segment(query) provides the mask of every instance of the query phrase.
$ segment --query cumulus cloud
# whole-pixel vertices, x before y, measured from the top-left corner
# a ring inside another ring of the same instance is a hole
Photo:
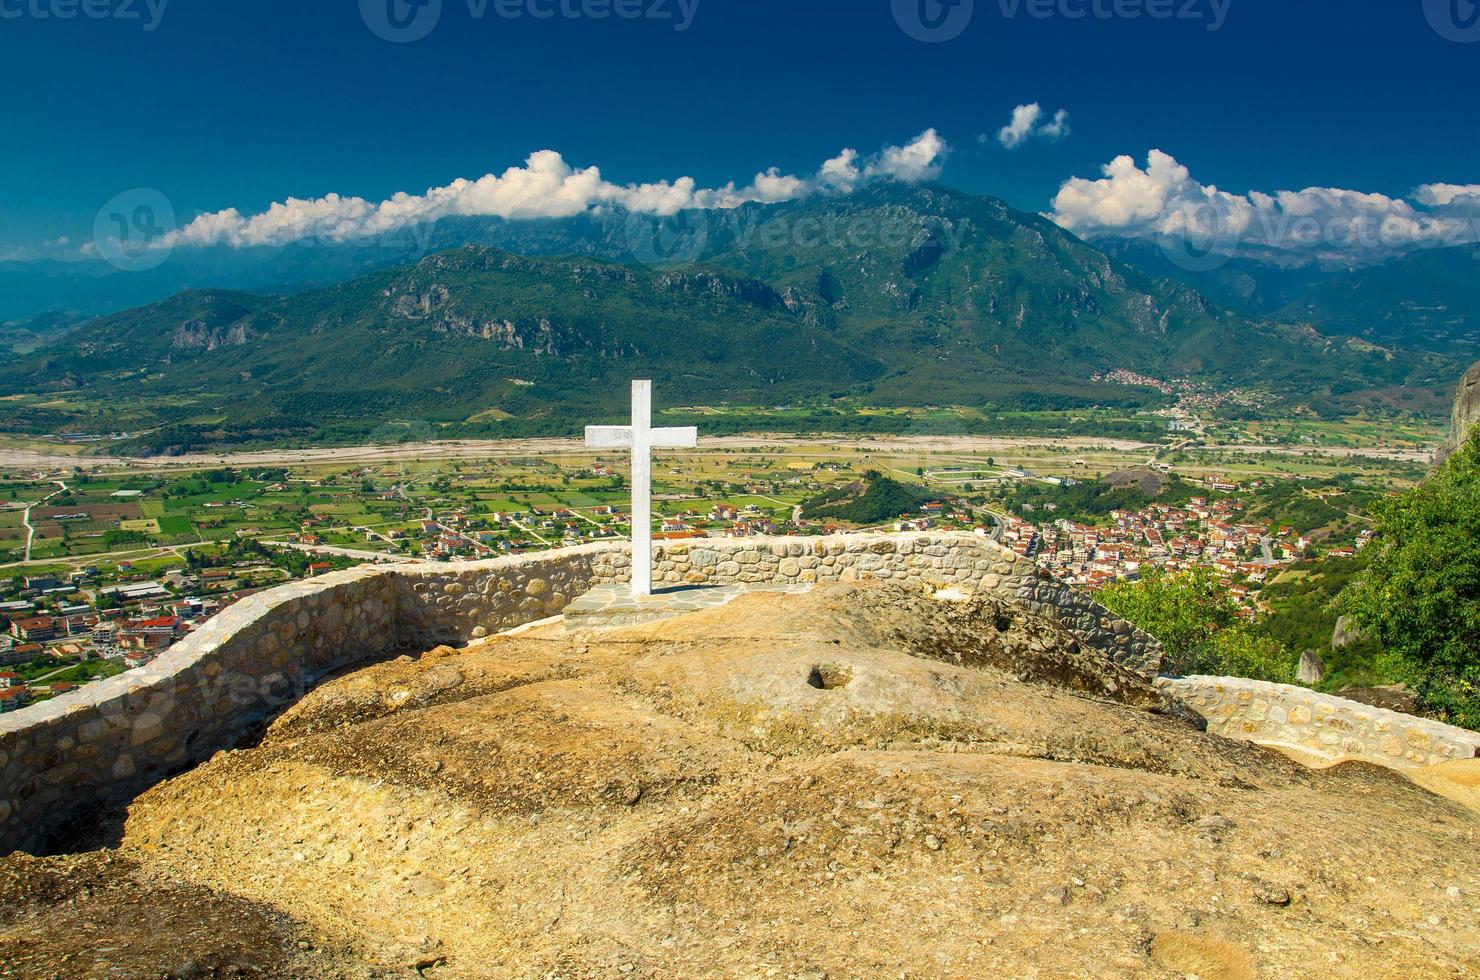
[[[622,186],[605,180],[598,167],[575,168],[553,149],[535,152],[520,166],[473,180],[460,179],[420,194],[400,193],[380,202],[334,194],[311,200],[289,198],[251,216],[232,208],[202,215],[158,241],[160,247],[228,245],[235,247],[284,244],[308,238],[342,241],[371,238],[450,216],[501,217],[511,219],[567,217],[607,207],[619,207],[638,213],[667,216],[689,209],[731,209],[749,203],[777,203],[821,193],[847,193],[870,181],[884,179],[918,182],[939,176],[949,144],[932,128],[907,144],[887,147],[866,161],[855,149],[845,149],[806,178],[783,173],[775,167],[758,174],[744,187],[699,188],[691,177]]]
[[[845,149],[840,155],[825,162],[819,170],[818,179],[828,189],[841,193],[851,192],[863,177],[858,165],[859,153],[852,149]]]
[[[887,148],[866,168],[865,175],[870,178],[887,177],[909,182],[932,180],[938,177],[949,149],[945,140],[932,128],[923,133],[912,142],[904,146]]]
[[[1480,185],[1426,184],[1414,191],[1413,200],[1340,188],[1312,187],[1297,191],[1231,193],[1196,180],[1185,166],[1164,151],[1151,150],[1143,169],[1131,156],[1119,156],[1103,167],[1100,179],[1072,178],[1061,185],[1048,216],[1065,228],[1087,238],[1117,237],[1192,240],[1202,249],[1229,254],[1271,252],[1310,258],[1372,257],[1417,247],[1462,244],[1479,240]]]
[[[1422,204],[1432,207],[1457,207],[1480,208],[1480,184],[1460,185],[1441,183],[1423,184],[1415,190],[1415,198]]]
[[[998,132],[997,141],[1007,149],[1016,149],[1034,138],[1038,138],[1053,141],[1067,136],[1069,132],[1067,109],[1060,109],[1047,122],[1041,105],[1037,102],[1018,106],[1014,109],[1009,123]]]

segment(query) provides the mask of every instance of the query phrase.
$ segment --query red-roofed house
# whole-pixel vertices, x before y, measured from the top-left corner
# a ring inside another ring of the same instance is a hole
[[[177,638],[182,621],[175,617],[163,617],[155,619],[125,623],[118,631],[118,642],[122,648],[145,651],[162,649],[171,645]]]
[[[37,642],[55,638],[58,634],[57,622],[48,616],[14,621],[11,626],[11,634],[16,638],[25,642]]]

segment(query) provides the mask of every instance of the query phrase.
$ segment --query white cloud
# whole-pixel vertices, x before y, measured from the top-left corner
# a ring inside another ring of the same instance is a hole
[[[1023,145],[1031,139],[1038,138],[1054,141],[1067,136],[1069,132],[1067,109],[1059,109],[1048,122],[1044,122],[1045,114],[1040,104],[1036,102],[1018,106],[1014,109],[1009,123],[999,131],[997,138],[999,143],[1007,149],[1015,149]]]
[[[1040,128],[1039,135],[1044,138],[1051,140],[1058,140],[1068,135],[1070,131],[1068,123],[1068,111],[1060,108],[1055,114],[1052,121]]]
[[[857,165],[859,154],[854,149],[845,149],[840,155],[825,162],[819,170],[819,181],[829,188],[841,193],[847,193],[853,190],[863,176]]]
[[[1072,178],[1064,183],[1054,200],[1049,217],[1065,228],[1087,238],[1113,237],[1191,239],[1204,249],[1224,253],[1272,251],[1314,258],[1374,257],[1414,247],[1460,244],[1477,240],[1477,220],[1465,212],[1468,207],[1480,215],[1480,187],[1433,184],[1416,189],[1413,201],[1381,194],[1316,186],[1297,191],[1231,193],[1195,180],[1188,169],[1167,153],[1152,149],[1143,170],[1130,156],[1119,156],[1104,167],[1101,179]]]
[[[949,148],[945,140],[933,128],[926,131],[909,144],[887,148],[866,167],[865,177],[887,177],[909,182],[933,180],[939,176]]]
[[[1480,208],[1480,184],[1458,185],[1443,183],[1432,183],[1419,186],[1414,192],[1416,199],[1422,204],[1432,207],[1448,207],[1452,206]]]
[[[635,212],[667,216],[688,209],[731,209],[750,202],[771,203],[796,199],[819,193],[845,193],[870,180],[887,179],[915,182],[937,178],[950,147],[933,128],[903,146],[890,146],[861,164],[859,152],[849,148],[822,164],[815,176],[803,178],[772,168],[756,175],[748,186],[700,189],[690,177],[652,183],[618,185],[605,180],[597,167],[575,169],[555,150],[542,150],[531,154],[524,165],[473,180],[459,179],[421,194],[399,193],[381,202],[332,194],[312,200],[290,198],[254,215],[244,215],[234,208],[202,215],[158,241],[158,247],[228,245],[232,246],[279,245],[311,237],[335,241],[371,238],[448,216],[497,216],[511,219],[572,216],[608,206],[619,206]]]

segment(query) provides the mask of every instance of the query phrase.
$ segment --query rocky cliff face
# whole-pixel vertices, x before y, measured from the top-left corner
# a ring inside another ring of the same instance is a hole
[[[1455,402],[1451,431],[1448,439],[1438,452],[1436,463],[1440,465],[1463,445],[1472,429],[1480,422],[1480,362],[1476,362],[1469,370],[1461,381]]]

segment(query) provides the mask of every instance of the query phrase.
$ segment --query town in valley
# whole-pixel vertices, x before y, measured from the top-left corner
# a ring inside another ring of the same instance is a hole
[[[194,467],[163,459],[127,461],[55,456],[42,468],[9,467],[0,473],[0,703],[8,712],[148,664],[215,615],[246,596],[289,582],[363,564],[479,560],[630,536],[626,459],[575,448],[434,445],[355,448],[340,462],[332,450],[282,454],[280,463],[222,460]],[[1314,558],[1355,556],[1372,538],[1364,503],[1422,478],[1427,432],[1421,424],[1315,426],[1278,433],[1227,429],[1235,445],[1207,444],[1178,418],[1169,421],[1161,444],[1027,437],[973,440],[752,438],[714,440],[712,447],[659,453],[655,465],[655,540],[674,542],[704,538],[953,529],[990,535],[1066,582],[1091,590],[1147,573],[1205,566],[1215,571],[1251,622],[1267,612],[1263,587]],[[909,496],[859,511],[828,509],[829,496],[877,481],[908,489]]]

